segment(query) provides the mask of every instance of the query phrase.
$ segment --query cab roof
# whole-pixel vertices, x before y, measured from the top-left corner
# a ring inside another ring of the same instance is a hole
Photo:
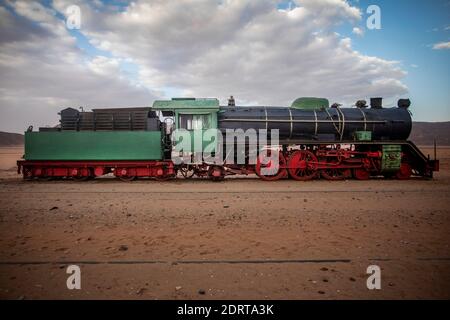
[[[158,100],[154,101],[152,108],[158,110],[164,110],[185,109],[214,109],[219,110],[219,100],[215,98],[173,98],[170,100]]]

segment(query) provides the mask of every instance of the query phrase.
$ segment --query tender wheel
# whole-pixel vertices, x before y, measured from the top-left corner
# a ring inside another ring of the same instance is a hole
[[[50,181],[54,179],[52,176],[41,176],[43,177],[39,177],[40,182],[41,181],[45,181],[43,182],[47,181]]]
[[[27,167],[23,167],[22,171],[23,173],[23,179],[28,181],[33,179],[34,178],[33,174],[32,169]]]
[[[353,175],[355,179],[360,180],[368,180],[370,177],[370,172],[363,168],[353,169]]]
[[[43,182],[52,180],[55,178],[52,176],[52,172],[53,173],[51,168],[44,168],[46,169],[42,169],[42,171],[41,175],[38,176],[38,180]]]
[[[127,182],[132,181],[136,179],[136,170],[133,168],[116,168],[114,171],[115,176],[121,180]],[[102,171],[103,175],[105,173],[102,167]],[[95,174],[97,175],[97,171]]]
[[[116,168],[114,171],[115,174],[117,178],[119,178],[121,181],[128,182],[135,180],[137,177],[134,169],[132,168]]]
[[[93,175],[93,170],[92,170],[88,168],[81,168],[83,169],[79,169],[78,174],[72,177],[73,180],[79,182],[90,180]]]
[[[412,174],[412,170],[411,166],[407,163],[402,163],[400,169],[396,174],[397,179],[404,180],[406,180],[410,178]]]
[[[72,177],[74,181],[79,182],[85,181],[89,180],[90,176],[74,176]]]
[[[317,169],[318,164],[318,160],[316,156],[310,151],[306,150],[300,150],[292,153],[288,161],[288,170],[291,177],[296,180],[301,181],[305,181],[310,180],[316,177],[318,172]]]
[[[168,169],[163,166],[157,169],[157,173],[155,177],[154,178],[158,181],[166,181],[176,176],[173,174],[168,174]]]
[[[267,154],[264,152],[259,155],[257,161],[255,168],[256,173],[262,180],[269,181],[273,181],[278,180],[287,176],[286,165],[286,160],[282,152],[278,152],[279,156],[278,164],[271,160],[271,150],[268,150]]]
[[[120,176],[118,177],[121,181],[128,182],[132,181],[136,179],[136,176]]]

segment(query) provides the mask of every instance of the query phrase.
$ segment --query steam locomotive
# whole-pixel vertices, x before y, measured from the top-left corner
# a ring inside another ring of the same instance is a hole
[[[407,179],[413,176],[432,178],[433,172],[439,170],[439,161],[426,156],[408,139],[412,126],[409,99],[400,99],[396,107],[388,108],[382,107],[382,98],[370,98],[370,106],[363,100],[357,101],[353,108],[343,108],[338,104],[329,105],[328,99],[304,97],[296,99],[289,107],[258,107],[236,106],[232,96],[226,106],[220,106],[218,99],[174,98],[170,100],[157,100],[149,108],[124,108],[94,109],[90,111],[67,108],[60,112],[60,124],[55,127],[44,127],[35,132],[31,126],[25,134],[25,159],[17,161],[18,171],[26,179],[57,179],[88,180],[108,174],[112,174],[123,181],[129,181],[139,178],[153,178],[157,180],[166,180],[180,176],[185,178],[204,177],[219,181],[230,175],[242,175],[257,174],[262,180],[271,181],[288,178],[303,181],[319,178],[338,180],[351,178],[365,180],[375,176],[388,178]],[[225,148],[223,140],[217,139],[207,140],[205,133],[211,130],[224,134],[231,131],[256,132],[259,145],[255,148],[245,139],[233,143],[232,153],[217,151]],[[174,139],[178,131],[183,131],[185,141],[200,137],[200,145],[189,144],[180,151],[179,142]],[[222,161],[213,161],[203,156],[207,143],[213,144],[213,154],[216,160],[218,155]],[[274,132],[278,133],[276,141],[272,138]],[[240,156],[243,161],[234,161]]]

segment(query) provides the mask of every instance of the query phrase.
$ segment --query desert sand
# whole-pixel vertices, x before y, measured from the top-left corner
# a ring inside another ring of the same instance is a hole
[[[288,180],[273,182],[264,182],[252,177],[227,179],[219,183],[202,180],[177,180],[165,182],[142,180],[126,183],[107,178],[86,182],[60,181],[26,182],[16,173],[15,162],[23,152],[21,147],[0,149],[0,298],[13,299],[383,299],[450,298],[450,148],[440,148],[441,171],[433,179],[346,181],[331,182],[322,180],[303,182]],[[66,269],[71,263],[81,267],[81,290],[68,290]],[[381,267],[381,290],[368,290],[366,269],[370,264]],[[431,149],[425,147],[424,152],[432,153]]]

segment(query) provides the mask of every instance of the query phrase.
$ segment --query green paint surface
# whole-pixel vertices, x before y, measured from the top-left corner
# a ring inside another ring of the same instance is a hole
[[[382,172],[388,172],[397,171],[400,169],[401,163],[401,146],[399,145],[383,145],[382,154]]]
[[[173,111],[174,115],[174,119],[175,129],[181,129],[180,116],[183,115],[204,115],[208,117],[207,126],[202,128],[197,128],[193,130],[189,130],[175,134],[172,138],[179,143],[175,143],[175,151],[194,152],[198,153],[199,152],[207,151],[211,152],[217,149],[217,135],[214,134],[215,139],[211,142],[212,139],[210,135],[204,135],[208,129],[217,129],[217,113],[219,109],[219,100],[214,98],[174,98],[170,100],[158,100],[154,102],[152,110]],[[184,137],[186,134],[186,141],[183,142],[183,138],[179,139],[180,137]]]
[[[161,131],[62,131],[60,132],[25,132],[25,159],[28,160],[158,160],[162,159]]]
[[[327,108],[329,107],[329,103],[328,99],[324,98],[308,97],[300,97],[302,98],[298,98],[292,103],[291,108],[301,109],[308,110],[317,110],[323,108]]]
[[[213,109],[217,111],[219,108],[219,103],[218,99],[212,98],[200,98],[194,99],[184,98],[175,98],[171,100],[156,100],[153,104],[153,109],[160,110],[186,109]]]
[[[372,132],[370,131],[356,131],[354,135],[355,136],[355,140],[360,141],[371,141],[372,139]]]

